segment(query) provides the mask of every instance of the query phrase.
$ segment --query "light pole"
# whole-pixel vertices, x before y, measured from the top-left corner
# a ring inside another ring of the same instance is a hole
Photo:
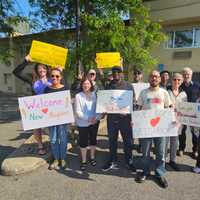
[[[80,53],[80,0],[76,0],[76,59],[77,73],[77,77],[80,73],[81,74],[82,69],[81,68]]]

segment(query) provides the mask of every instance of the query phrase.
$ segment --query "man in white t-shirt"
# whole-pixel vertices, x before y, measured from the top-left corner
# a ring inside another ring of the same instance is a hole
[[[145,181],[147,177],[150,173],[150,169],[151,163],[150,154],[152,143],[153,142],[154,142],[156,153],[155,151],[156,156],[155,163],[155,173],[156,181],[157,179],[159,185],[164,188],[168,187],[168,185],[167,181],[164,176],[166,172],[165,167],[165,137],[158,137],[154,138],[145,138],[141,139],[141,141],[144,165],[143,173],[138,177],[137,181],[141,183]],[[153,109],[162,109],[167,108],[171,106],[171,101],[168,92],[164,89],[160,88],[160,84],[161,80],[160,73],[155,70],[150,73],[149,78],[150,87],[142,91],[138,99],[138,104],[142,110]]]

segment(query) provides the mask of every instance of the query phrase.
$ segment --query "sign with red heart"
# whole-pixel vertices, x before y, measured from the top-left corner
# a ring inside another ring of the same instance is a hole
[[[178,130],[179,126],[175,123],[174,123],[176,119],[175,116],[174,110],[171,108],[167,108],[169,109],[163,109],[157,110],[159,109],[136,111],[132,112],[132,118],[133,128],[132,126],[133,133],[133,137],[136,138],[147,138],[160,137],[173,136],[177,136],[178,134]]]

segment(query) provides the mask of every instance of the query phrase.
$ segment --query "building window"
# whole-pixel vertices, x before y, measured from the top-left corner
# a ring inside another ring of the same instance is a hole
[[[177,48],[192,47],[193,41],[193,31],[191,30],[187,30],[183,31],[176,31],[175,34],[175,40],[174,47]]]
[[[200,47],[200,29],[196,29],[195,33],[195,37],[194,46],[196,47]]]
[[[6,73],[4,73],[4,84],[9,85],[7,84],[11,84],[12,76],[12,74]]]
[[[171,31],[167,33],[168,37],[168,40],[166,44],[166,48],[200,48],[200,28],[192,28],[187,30]]]

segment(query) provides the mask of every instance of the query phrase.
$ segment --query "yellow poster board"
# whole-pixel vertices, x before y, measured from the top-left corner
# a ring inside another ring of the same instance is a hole
[[[97,67],[100,68],[112,68],[114,66],[122,66],[120,54],[119,52],[109,52],[105,53],[96,53],[96,60],[95,60],[97,64]]]
[[[58,66],[64,68],[65,66],[66,61],[67,57],[68,49],[63,48],[58,46],[42,42],[34,40],[32,41],[32,45],[29,53],[31,57],[34,62],[40,63],[48,65],[52,67],[56,67]]]

